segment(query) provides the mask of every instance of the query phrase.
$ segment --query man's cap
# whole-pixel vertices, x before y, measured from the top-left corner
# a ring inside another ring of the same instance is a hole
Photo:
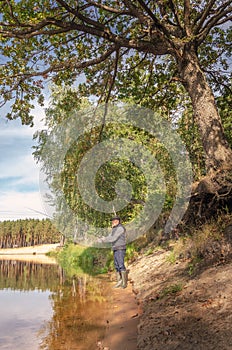
[[[116,220],[120,221],[120,217],[116,216],[112,218],[111,221]]]

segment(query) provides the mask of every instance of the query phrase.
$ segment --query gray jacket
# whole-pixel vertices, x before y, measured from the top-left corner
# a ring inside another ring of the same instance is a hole
[[[103,241],[107,243],[111,243],[112,245],[112,250],[126,249],[126,231],[122,224],[119,223],[118,225],[112,228],[112,231],[110,235],[106,237],[105,237]]]

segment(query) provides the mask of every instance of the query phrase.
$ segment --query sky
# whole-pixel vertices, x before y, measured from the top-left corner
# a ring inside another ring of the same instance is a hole
[[[41,182],[39,183],[41,173],[39,164],[37,164],[32,154],[33,151],[32,146],[37,144],[33,137],[34,133],[38,130],[44,129],[43,120],[45,116],[45,110],[49,103],[48,92],[48,87],[44,90],[45,98],[45,107],[40,107],[35,101],[35,107],[31,112],[34,117],[34,127],[22,125],[20,119],[14,120],[7,120],[3,116],[7,112],[9,107],[1,108],[0,113],[0,221],[9,220],[14,220],[30,218],[42,219],[50,217],[51,212],[47,213],[46,209],[43,205],[42,196],[40,189]],[[85,80],[85,77],[82,73],[78,78],[76,83],[77,85]]]
[[[40,107],[36,107],[33,111],[34,119],[34,127],[25,126],[21,125],[21,120],[16,120],[8,121],[0,115],[0,221],[33,218],[39,219],[46,218],[46,213],[41,199],[39,181],[40,168],[34,159],[32,153],[33,151],[32,146],[37,143],[32,139],[35,131],[43,128],[44,109]]]

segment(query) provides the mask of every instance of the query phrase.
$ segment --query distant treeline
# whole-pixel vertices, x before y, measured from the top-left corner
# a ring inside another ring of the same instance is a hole
[[[37,219],[23,219],[21,220],[12,221],[10,220],[0,222],[0,248],[4,248],[23,247],[32,246],[42,244],[48,244],[59,243],[61,235],[56,228],[49,219],[45,219],[41,220]]]

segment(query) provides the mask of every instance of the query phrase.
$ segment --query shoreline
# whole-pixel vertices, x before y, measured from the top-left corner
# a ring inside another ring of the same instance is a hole
[[[1,248],[0,251],[0,255],[4,255],[7,254],[11,255],[32,254],[30,255],[37,254],[45,254],[53,250],[57,249],[60,245],[59,243],[54,243],[56,244],[44,244],[26,247],[8,248]]]
[[[56,249],[61,245],[58,243],[54,244],[47,244],[35,246],[26,247],[14,248],[4,248],[0,249],[0,260],[9,260],[28,261],[36,263],[51,264],[57,264],[57,262],[55,258],[46,256],[48,255],[45,254]]]

